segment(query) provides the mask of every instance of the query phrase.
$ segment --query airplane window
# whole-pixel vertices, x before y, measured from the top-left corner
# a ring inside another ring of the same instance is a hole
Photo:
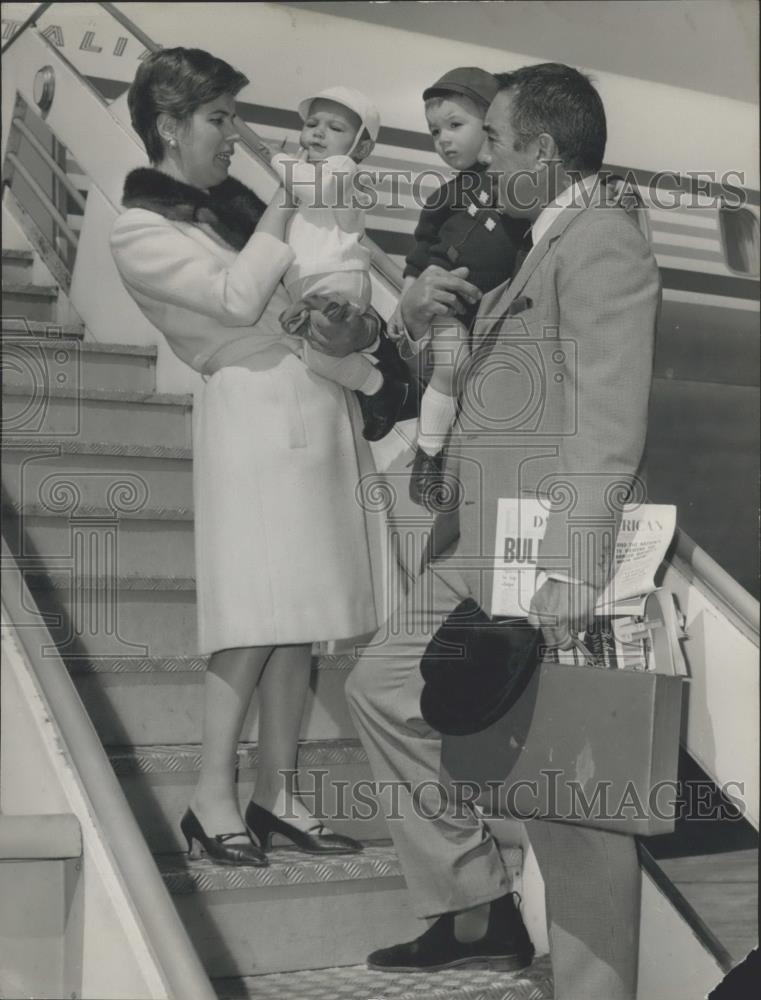
[[[725,259],[728,267],[735,272],[748,275],[759,275],[759,218],[747,208],[730,208],[723,205],[719,210],[721,235]]]
[[[613,203],[621,205],[635,220],[646,238],[650,241],[650,226],[646,207],[642,197],[636,185],[631,181],[616,175],[608,175],[605,180],[609,194]]]

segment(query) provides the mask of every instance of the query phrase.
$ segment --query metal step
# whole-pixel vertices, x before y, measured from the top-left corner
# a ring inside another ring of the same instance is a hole
[[[77,660],[90,661],[94,658],[172,658],[197,656],[195,579],[188,576],[166,576],[155,574],[124,574],[117,572],[118,548],[117,544],[118,522],[84,516],[67,518],[72,541],[70,553],[60,557],[40,558],[36,553],[25,551],[21,523],[6,516],[9,543],[17,555],[20,569],[62,657],[70,662]]]
[[[78,504],[75,510],[64,515],[47,505],[31,503],[16,509],[25,540],[24,554],[33,552],[44,559],[50,557],[54,566],[61,559],[71,556],[73,540],[82,518],[87,518],[95,526],[99,520],[105,529],[113,534],[115,542],[114,567],[118,575],[135,576],[167,575],[174,577],[192,577],[194,573],[194,543],[192,514],[186,510],[144,508],[134,512],[116,514],[110,507]]]
[[[357,965],[374,949],[416,937],[424,929],[409,908],[405,883],[395,854],[389,845],[370,845],[362,854],[319,860],[292,850],[273,851],[270,868],[219,866],[207,860],[192,862],[185,855],[157,858],[160,871],[203,962],[212,977],[249,976],[261,973],[318,968],[328,960],[334,965]],[[514,849],[505,852],[506,868],[519,881],[523,852]],[[299,1000],[314,1000],[309,994]]]
[[[101,441],[84,442],[71,438],[47,436],[19,436],[6,434],[3,441],[2,468],[3,488],[15,506],[38,503],[64,514],[74,514],[81,508],[108,507],[118,514],[147,507],[155,510],[192,511],[192,465],[190,448],[139,444],[128,445]]]
[[[49,388],[86,389],[151,392],[155,390],[155,372],[156,348],[134,345],[102,344],[77,338],[49,337],[37,337],[23,333],[3,333],[3,380],[5,385],[22,386],[41,392],[47,392]]]
[[[320,741],[301,741],[298,750],[299,786],[303,799],[317,817],[326,821],[336,831],[367,841],[389,838],[389,833],[385,815],[392,807],[391,794],[387,794],[378,806],[373,796],[372,777],[364,750],[357,739],[336,739]],[[188,804],[197,780],[201,761],[201,746],[196,743],[189,745],[166,745],[110,747],[106,751],[150,848],[156,853],[166,853],[186,849],[179,830],[179,822]],[[254,788],[258,755],[257,744],[240,743],[238,753],[238,788],[241,807],[245,809]]]
[[[2,248],[2,281],[14,284],[26,283],[30,281],[34,256],[31,251],[25,250],[8,249]]]
[[[57,340],[79,339],[81,341],[84,336],[84,325],[63,325],[50,321],[46,322],[26,319],[25,317],[15,318],[3,316],[1,322],[2,335],[5,343],[5,338],[14,335],[36,338],[36,337]]]
[[[189,446],[191,442],[191,423],[192,395],[91,389],[71,387],[57,389],[27,384],[23,385],[5,385],[3,396],[3,433],[6,440],[15,436],[49,435],[63,438],[75,437],[83,441],[109,442],[120,445],[148,443],[167,446]]]
[[[59,290],[56,286],[48,286],[36,285],[23,281],[10,281],[2,280],[2,313],[4,318],[16,318],[25,317],[30,320],[45,321],[50,321],[54,320]]]
[[[186,656],[198,653],[194,580],[186,578],[119,576],[106,570],[99,576],[84,576],[80,562],[86,563],[101,554],[107,562],[111,551],[103,539],[104,529],[100,522],[91,528],[83,524],[74,556],[55,569],[46,571],[30,568],[28,559],[21,561],[27,582],[61,655],[68,658],[102,656]]]
[[[204,657],[164,658],[125,657],[90,661],[72,661],[71,669],[78,691],[103,742],[108,745],[188,744],[196,740],[201,729],[204,674],[207,661]],[[344,694],[344,686],[354,662],[350,657],[314,657],[311,683],[301,733],[304,740],[324,740],[355,736]],[[258,740],[258,707],[255,699],[243,726],[241,739],[249,743]]]
[[[535,960],[529,969],[511,973],[474,967],[422,974],[416,973],[383,973],[369,970],[363,965],[317,969],[286,973],[274,973],[235,979],[217,979],[212,981],[220,1000],[553,1000],[552,970],[548,955]]]

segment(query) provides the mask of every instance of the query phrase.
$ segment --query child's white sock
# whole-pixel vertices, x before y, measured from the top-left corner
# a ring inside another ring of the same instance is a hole
[[[428,455],[435,455],[443,448],[447,435],[453,423],[456,411],[456,401],[455,397],[444,394],[429,385],[426,389],[422,398],[417,443]]]
[[[380,390],[383,385],[383,376],[377,368],[373,367],[372,371],[369,372],[365,380],[358,390],[366,395],[374,395]]]

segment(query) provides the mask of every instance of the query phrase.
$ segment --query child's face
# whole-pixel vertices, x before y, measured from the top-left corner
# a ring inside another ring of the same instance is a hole
[[[311,104],[309,114],[303,125],[300,137],[300,144],[308,152],[308,161],[319,161],[331,156],[348,154],[352,148],[358,131],[361,126],[361,121],[358,115],[339,103],[325,99],[316,99]]]
[[[483,115],[478,113],[477,105],[453,95],[433,103],[426,110],[426,118],[436,151],[444,161],[457,170],[469,169],[477,162],[478,154],[484,142]]]

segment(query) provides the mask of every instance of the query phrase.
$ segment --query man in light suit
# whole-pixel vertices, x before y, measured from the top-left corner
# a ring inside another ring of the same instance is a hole
[[[475,812],[441,814],[414,789],[430,789],[439,776],[441,738],[421,720],[419,662],[433,631],[464,597],[471,596],[490,611],[498,498],[542,498],[552,508],[538,563],[544,579],[532,603],[530,620],[542,626],[547,643],[565,649],[590,620],[598,592],[608,579],[621,504],[633,489],[644,446],[659,286],[658,270],[646,239],[626,211],[601,199],[597,175],[605,152],[606,126],[602,101],[586,77],[565,65],[545,64],[498,76],[501,87],[486,116],[482,158],[497,178],[502,209],[526,219],[530,250],[511,281],[484,296],[471,335],[471,356],[463,382],[460,412],[451,439],[445,470],[459,479],[462,493],[457,540],[427,566],[386,626],[384,644],[360,660],[347,685],[349,703],[376,779],[408,784],[401,794],[402,820],[389,823],[417,916],[434,920],[417,940],[376,950],[367,961],[373,969],[426,971],[493,957],[515,970],[530,963],[534,952],[512,898],[497,844]],[[635,1000],[640,882],[634,838],[575,825],[532,820],[526,828],[545,880],[557,1000]],[[451,308],[456,295],[475,295],[464,274],[430,267],[407,293],[401,307],[411,350],[426,342],[431,321]]]

